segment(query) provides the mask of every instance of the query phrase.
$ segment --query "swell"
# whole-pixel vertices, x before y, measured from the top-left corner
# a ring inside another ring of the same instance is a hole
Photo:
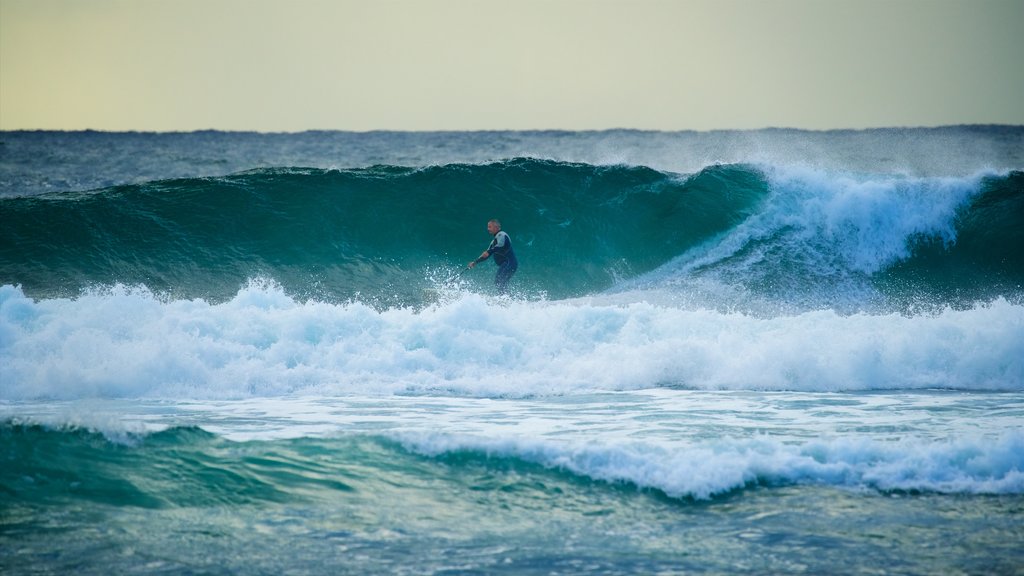
[[[523,289],[563,298],[607,289],[618,279],[654,269],[680,253],[732,227],[748,215],[766,190],[761,173],[743,166],[713,166],[687,178],[640,167],[607,167],[524,159],[482,165],[443,165],[417,169],[386,166],[347,170],[263,169],[223,177],[173,180],[110,188],[92,192],[0,200],[0,282],[18,285],[37,297],[73,296],[89,285],[135,284],[178,297],[229,298],[251,277],[271,277],[292,293],[335,301],[357,298],[393,305],[414,303],[430,285],[431,270],[459,270],[488,244],[485,221],[500,216],[524,265],[518,279]],[[486,287],[491,275],[477,272],[471,279]]]
[[[1024,494],[1024,478],[1021,474],[1024,439],[1019,431],[1009,431],[998,438],[937,441],[909,438],[889,442],[839,438],[792,443],[766,438],[734,439],[665,445],[642,443],[576,445],[535,440],[489,440],[443,435],[309,437],[286,440],[231,442],[196,427],[178,427],[113,441],[95,431],[73,427],[50,428],[36,424],[8,422],[0,424],[0,437],[8,463],[0,473],[0,491],[10,503],[33,506],[85,501],[108,506],[145,508],[232,507],[295,502],[347,503],[352,506],[394,505],[393,498],[428,497],[439,492],[453,498],[475,499],[490,492],[514,507],[542,503],[549,510],[578,506],[583,492],[588,500],[625,501],[636,490],[652,490],[676,499],[708,499],[750,488],[804,484],[864,488],[886,492],[926,492],[968,494]]]
[[[13,504],[33,506],[88,502],[108,506],[158,509],[255,506],[284,503],[317,503],[373,508],[394,505],[394,499],[408,498],[411,491],[424,490],[422,497],[429,497],[442,485],[444,495],[530,490],[530,498],[543,497],[556,509],[565,493],[561,488],[588,488],[593,481],[583,476],[551,470],[543,465],[518,458],[436,458],[409,451],[397,441],[383,436],[351,436],[264,441],[231,442],[196,427],[174,427],[161,431],[108,437],[97,431],[72,426],[54,427],[9,421],[0,424],[0,443],[9,462],[0,473],[0,492]]]
[[[0,284],[19,285],[32,297],[75,297],[92,286],[139,285],[169,297],[227,301],[253,278],[270,278],[296,298],[335,302],[357,300],[379,308],[426,305],[436,300],[438,287],[487,291],[494,269],[488,264],[468,273],[458,273],[489,241],[483,224],[493,216],[503,219],[522,264],[514,285],[520,295],[564,298],[638,286],[667,286],[676,298],[695,299],[706,307],[751,310],[751,298],[766,300],[777,310],[833,309],[847,311],[964,307],[1002,297],[1018,302],[1024,289],[1024,173],[1018,171],[961,178],[916,178],[846,174],[777,166],[713,165],[687,177],[640,167],[591,165],[529,159],[517,159],[480,165],[460,164],[414,168],[387,166],[345,170],[263,169],[223,177],[170,180],[77,193],[0,199]]]
[[[324,458],[325,447],[315,442],[291,441],[268,443],[237,444],[195,427],[176,427],[157,432],[118,435],[112,439],[96,431],[73,426],[53,427],[27,423],[7,422],[0,425],[0,438],[8,456],[8,464],[0,475],[0,490],[14,501],[29,504],[55,504],[78,500],[114,506],[149,508],[236,506],[271,503],[307,501],[320,495],[350,493],[355,489],[346,480],[350,470],[359,466],[367,453],[366,443],[342,441],[329,443],[337,453],[335,461]]]

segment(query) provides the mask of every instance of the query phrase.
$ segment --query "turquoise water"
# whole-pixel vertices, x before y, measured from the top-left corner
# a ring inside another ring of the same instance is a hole
[[[1024,434],[1019,427],[1024,408],[1020,394],[935,392],[885,393],[698,392],[663,389],[630,393],[599,393],[527,400],[426,397],[368,397],[264,399],[224,402],[96,401],[7,406],[7,411],[43,424],[9,424],[2,429],[6,463],[0,480],[10,500],[4,515],[4,563],[15,571],[106,572],[111,564],[125,571],[161,572],[524,573],[791,573],[1015,573],[1022,567]]]
[[[495,206],[502,206],[503,217],[517,232],[517,251],[530,261],[531,288],[559,297],[589,293],[610,287],[618,276],[649,271],[689,248],[743,220],[767,188],[759,172],[739,167],[714,167],[690,178],[640,168],[592,166],[520,159],[493,164],[414,168],[384,166],[341,171],[305,169],[266,169],[218,178],[184,179],[113,188],[95,192],[14,198],[2,201],[6,272],[32,292],[72,294],[91,284],[120,282],[188,296],[222,299],[232,296],[249,277],[266,276],[297,293],[338,300],[354,298],[389,305],[416,303],[431,284],[430,270],[456,271],[472,258],[468,249],[488,242],[479,222],[487,223]],[[63,231],[55,237],[47,231],[51,225]]]
[[[683,574],[1024,574],[1024,129],[1015,126],[848,132],[647,132],[194,134],[0,133],[0,567],[4,573]],[[490,241],[484,224],[501,217],[521,261],[509,297],[496,294],[491,263],[463,270]]]
[[[380,307],[430,304],[424,293],[464,279],[478,290],[487,284],[458,272],[482,238],[481,228],[499,205],[507,228],[516,232],[516,252],[530,264],[519,277],[523,297],[563,298],[596,294],[655,270],[665,281],[682,282],[709,279],[779,302],[818,306],[847,302],[855,310],[865,305],[867,289],[884,299],[966,303],[1017,293],[1024,280],[1024,240],[1019,223],[1024,219],[1024,173],[978,174],[962,178],[835,175],[810,169],[722,165],[684,176],[638,167],[575,164],[523,158],[481,165],[453,165],[412,168],[381,166],[351,170],[263,169],[228,176],[169,180],[83,192],[27,196],[0,200],[2,282],[22,286],[32,296],[74,296],[87,287],[118,284],[138,285],[179,298],[230,299],[250,278],[271,278],[293,295],[336,302],[354,299]]]

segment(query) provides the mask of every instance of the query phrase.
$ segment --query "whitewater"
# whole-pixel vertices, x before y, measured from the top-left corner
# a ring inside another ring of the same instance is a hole
[[[0,565],[5,573],[330,573],[597,574],[645,573],[1019,574],[1024,566],[1024,128],[1008,126],[848,131],[357,133],[353,134],[0,132]],[[464,269],[490,241],[484,224],[497,216],[510,234],[520,263],[510,295],[496,294],[491,263]]]

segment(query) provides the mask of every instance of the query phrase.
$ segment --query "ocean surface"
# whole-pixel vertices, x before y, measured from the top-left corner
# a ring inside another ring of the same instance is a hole
[[[28,574],[1024,574],[1024,126],[953,126],[817,132],[786,130],[701,132],[187,133],[0,132],[0,573]],[[465,268],[490,242],[485,223],[500,218],[521,262],[507,296],[496,293],[492,262]]]

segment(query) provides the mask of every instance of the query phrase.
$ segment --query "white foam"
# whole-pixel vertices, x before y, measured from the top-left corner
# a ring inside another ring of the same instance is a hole
[[[370,395],[257,397],[240,400],[149,400],[131,399],[0,402],[0,418],[59,426],[80,426],[101,432],[113,441],[134,444],[151,432],[174,426],[196,426],[233,441],[271,441],[301,437],[380,436],[396,439],[410,451],[429,456],[468,452],[489,457],[518,459],[600,480],[660,490],[674,497],[707,498],[751,485],[809,484],[861,489],[980,494],[1024,494],[1024,395],[1018,393],[887,392],[855,393],[656,390],[593,393],[541,398],[496,399],[441,396]]]
[[[792,269],[790,273],[823,278],[852,273],[873,274],[909,257],[914,242],[923,239],[937,240],[948,246],[956,242],[956,219],[959,211],[982,190],[982,180],[989,172],[961,178],[917,178],[894,176],[861,176],[790,165],[762,167],[773,191],[758,212],[713,243],[688,252],[636,284],[648,284],[653,280],[689,278],[692,271],[748,253],[732,261],[733,275],[758,277],[780,266]],[[767,267],[760,274],[749,269],[758,266]]]
[[[483,397],[521,397],[593,390],[630,390],[669,385],[689,388],[820,391],[939,388],[966,390],[1024,390],[1024,306],[1000,300],[971,309],[916,316],[855,314],[847,317],[828,310],[767,318],[661,306],[643,302],[602,304],[595,300],[556,302],[493,301],[468,292],[424,310],[398,309],[379,311],[358,303],[342,305],[295,301],[274,284],[252,283],[227,302],[214,305],[201,300],[164,300],[145,290],[116,287],[75,298],[32,301],[18,287],[0,287],[0,400],[124,397],[223,399],[308,394],[372,394],[421,393]]]
[[[768,436],[687,444],[623,443],[616,444],[574,443],[518,439],[491,439],[423,434],[402,436],[401,441],[410,450],[431,456],[463,450],[481,451],[492,457],[513,457],[608,482],[626,482],[641,488],[657,489],[673,497],[707,498],[754,484],[808,484],[886,490],[981,494],[1024,494],[1024,432],[1014,429],[995,439],[978,438],[933,442],[913,438],[889,443],[860,438],[841,438],[801,443],[786,443]]]
[[[773,224],[772,231],[788,226],[800,230],[801,235],[822,238],[851,269],[867,273],[874,273],[910,255],[910,240],[919,237],[937,238],[947,245],[956,241],[955,219],[958,209],[981,189],[982,174],[964,178],[856,177],[848,174],[838,174],[821,170],[789,166],[768,168],[768,175],[773,188],[780,191],[785,198],[768,217],[781,220]]]

